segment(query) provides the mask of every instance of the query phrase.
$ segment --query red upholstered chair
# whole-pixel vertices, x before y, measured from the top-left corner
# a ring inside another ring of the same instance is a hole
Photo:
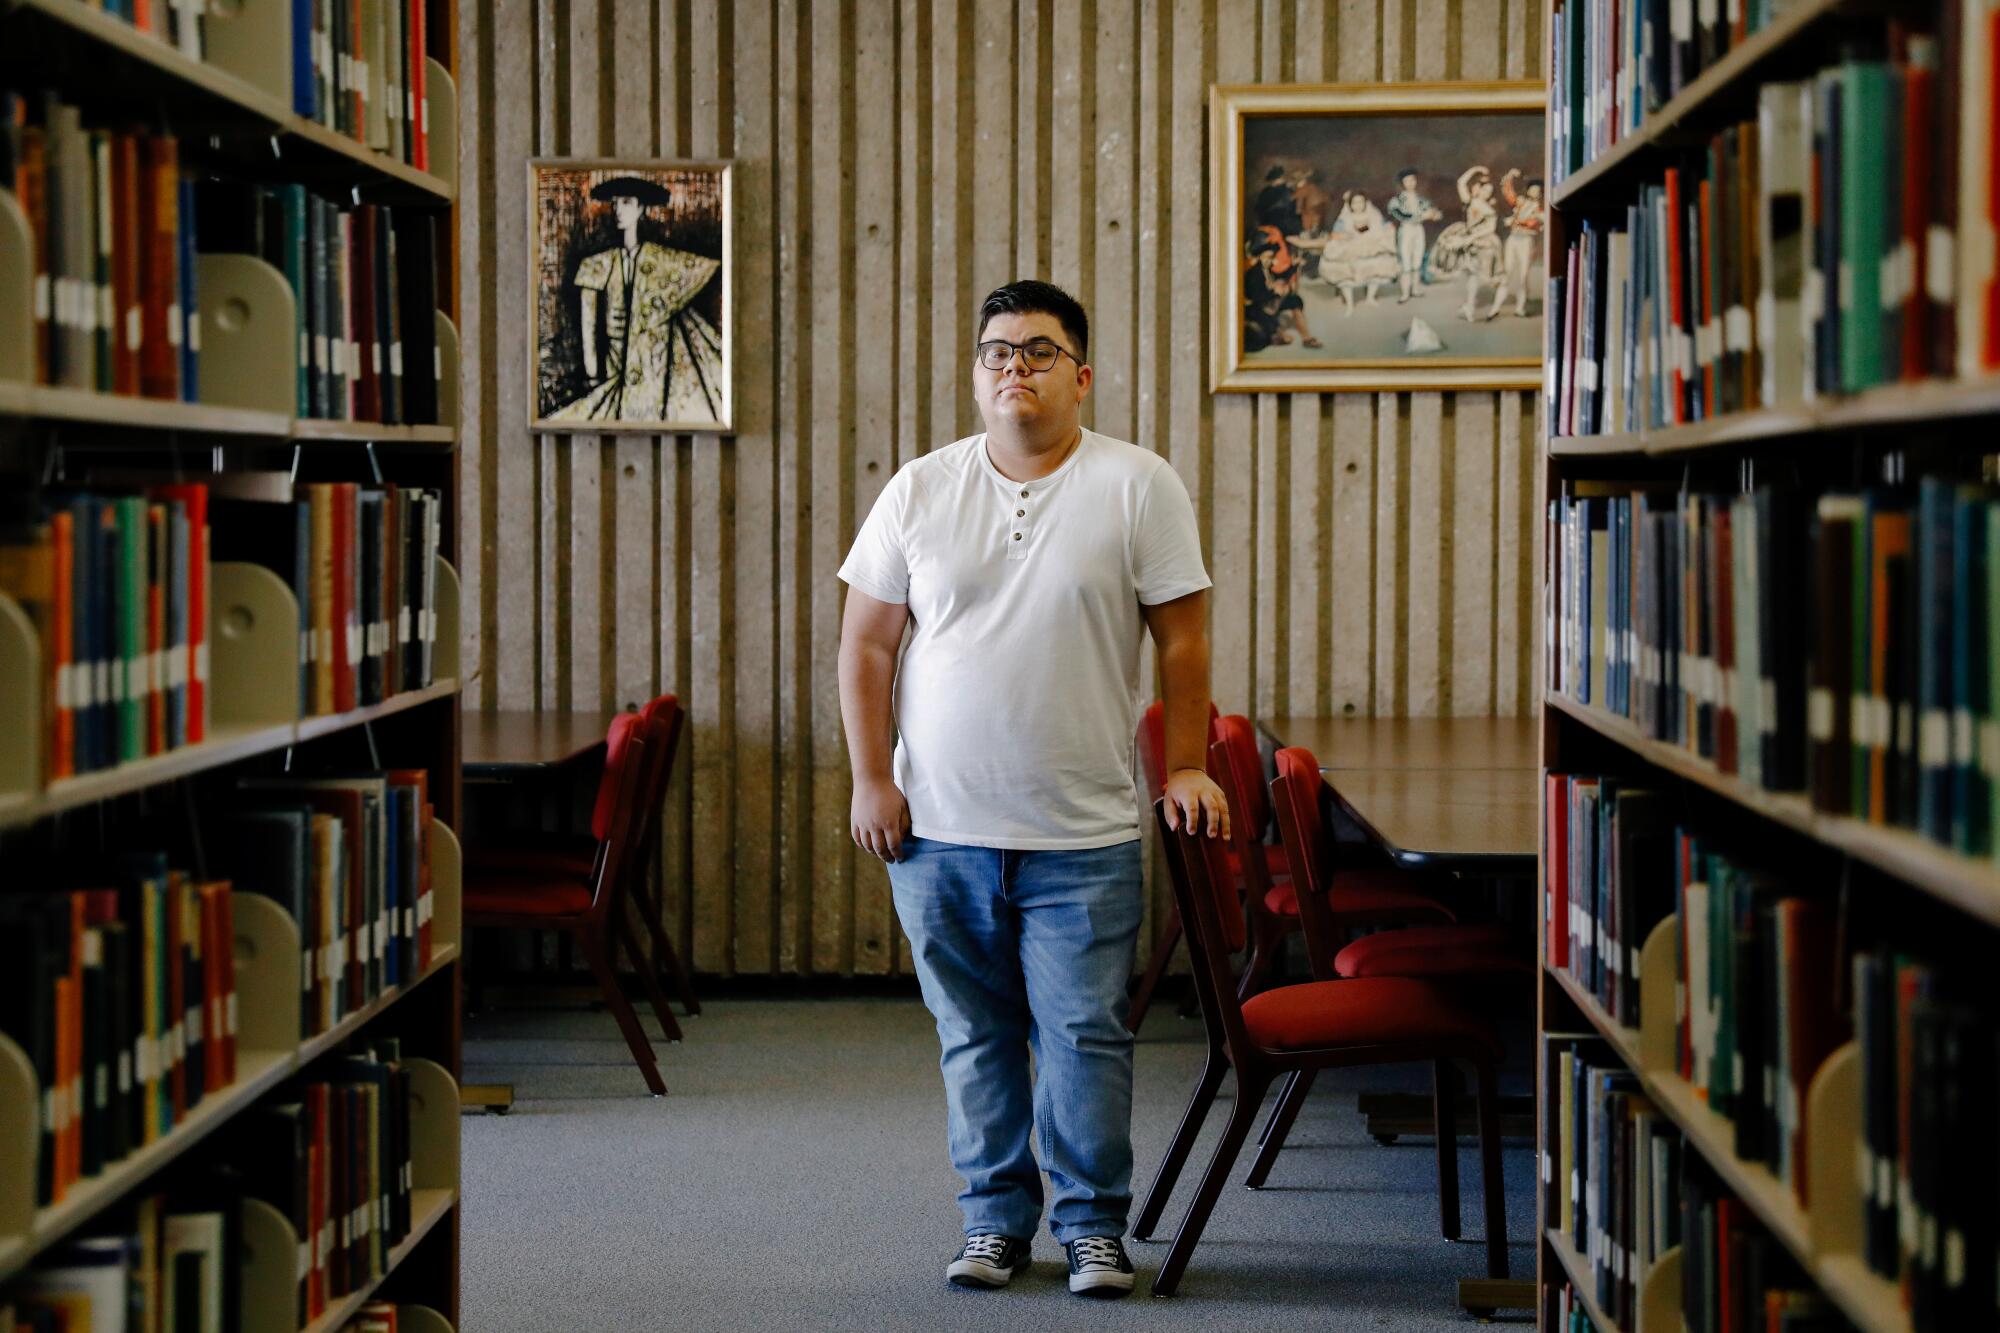
[[[653,698],[636,714],[642,721],[664,725],[663,743],[649,746],[642,798],[644,818],[629,891],[653,945],[652,963],[662,984],[672,987],[689,1016],[701,1013],[689,976],[665,928],[662,897],[655,894],[645,866],[652,846],[653,831],[663,808],[686,716],[672,693]],[[581,878],[590,875],[601,843],[594,837],[556,833],[525,844],[477,845],[466,850],[468,869],[506,868],[564,872]],[[669,1012],[662,1025],[671,1041],[680,1041],[684,1034]]]
[[[639,851],[651,826],[645,795],[650,752],[665,745],[666,720],[627,713],[615,717],[607,736],[605,767],[592,812],[591,829],[598,842],[593,860],[582,875],[573,866],[528,863],[467,865],[462,911],[465,926],[565,931],[575,937],[651,1091],[657,1096],[666,1092],[649,1042],[618,981],[614,951],[622,946],[642,977],[656,1016],[670,1032],[678,1031],[656,976],[647,968],[624,910],[626,887],[633,874],[641,870]]]
[[[1247,941],[1225,849],[1220,840],[1167,830],[1164,813],[1155,807],[1173,888],[1184,922],[1208,1041],[1208,1057],[1188,1108],[1142,1205],[1133,1233],[1140,1240],[1151,1238],[1228,1070],[1236,1075],[1236,1094],[1226,1127],[1152,1285],[1155,1296],[1174,1293],[1270,1086],[1281,1077],[1324,1068],[1427,1061],[1441,1092],[1455,1087],[1452,1062],[1471,1064],[1477,1083],[1488,1275],[1505,1278],[1507,1260],[1497,1101],[1498,1038],[1477,1010],[1458,1002],[1447,989],[1418,978],[1381,978],[1310,982],[1274,988],[1243,1002],[1237,998],[1227,958]],[[1455,1096],[1439,1095],[1437,1107],[1442,1226],[1447,1238],[1458,1237]]]
[[[1174,908],[1157,936],[1147,969],[1140,979],[1131,998],[1126,1025],[1129,1032],[1136,1033],[1148,1010],[1153,993],[1171,960],[1183,931],[1178,910]],[[1163,701],[1155,700],[1144,711],[1137,737],[1141,761],[1148,787],[1148,801],[1157,801],[1163,796],[1166,775],[1166,763]],[[1217,708],[1211,701],[1210,739],[1214,740]]]

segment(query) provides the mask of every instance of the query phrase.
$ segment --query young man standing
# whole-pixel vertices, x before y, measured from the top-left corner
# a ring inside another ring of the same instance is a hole
[[[909,463],[890,480],[862,527],[839,576],[849,585],[839,659],[842,710],[853,771],[852,835],[857,846],[887,862],[895,901],[941,1041],[951,1159],[963,1179],[964,1242],[946,1272],[960,1286],[1001,1287],[1026,1266],[1049,1175],[1051,1230],[1067,1251],[1071,1291],[1121,1297],[1135,1280],[1121,1241],[1131,1200],[1131,1038],[1122,1025],[1142,906],[1139,811],[1133,788],[1132,749],[1139,709],[1141,635],[1152,632],[1164,685],[1170,819],[1226,837],[1228,811],[1205,766],[1209,689],[1204,572],[1193,510],[1179,477],[1158,454],[1079,428],[1078,406],[1091,387],[1085,311],[1059,287],[1028,280],[994,290],[979,311],[973,391],[987,429]]]

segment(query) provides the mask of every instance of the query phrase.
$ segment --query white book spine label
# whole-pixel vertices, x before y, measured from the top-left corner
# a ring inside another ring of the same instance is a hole
[[[1727,311],[1724,318],[1724,335],[1726,351],[1741,352],[1749,350],[1751,346],[1752,319],[1749,309],[1738,304]]]
[[[1950,226],[1940,222],[1931,224],[1926,231],[1924,269],[1926,295],[1934,303],[1947,306],[1953,302],[1955,290],[1955,238]]]
[[[2000,775],[2000,718],[1985,718],[1979,722],[1978,749],[1979,767],[1984,775],[1990,778]]]
[[[1971,764],[1975,757],[1974,740],[1975,736],[1974,719],[1969,708],[1960,708],[1953,712],[1953,761],[1960,766]]]
[[[45,273],[35,275],[32,295],[34,318],[39,322],[48,322],[51,318],[51,284],[49,275]]]
[[[141,346],[142,332],[142,320],[141,307],[132,306],[127,309],[124,322],[125,336],[125,344],[128,350],[137,351]]]
[[[1922,767],[1940,767],[1951,763],[1951,729],[1949,716],[1942,709],[1927,709],[1920,714],[1918,732],[1918,760]]]
[[[1803,287],[1801,305],[1802,313],[1807,327],[1825,316],[1825,288],[1823,274],[1816,268],[1807,273]]]
[[[187,331],[186,343],[189,350],[197,354],[201,352],[201,317],[198,311],[192,311],[187,314],[185,322]]]
[[[1830,691],[1822,687],[1816,687],[1808,690],[1807,707],[1807,726],[1809,739],[1824,742],[1831,739],[1833,727],[1833,697]]]

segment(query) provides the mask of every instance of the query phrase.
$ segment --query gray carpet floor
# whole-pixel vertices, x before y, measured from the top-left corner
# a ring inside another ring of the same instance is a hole
[[[1134,1244],[1140,1291],[1125,1302],[1084,1301],[1067,1293],[1060,1249],[1043,1229],[1032,1269],[1003,1292],[960,1291],[941,1278],[960,1235],[932,1021],[914,998],[715,1001],[686,1026],[687,1042],[657,1047],[671,1096],[651,1099],[606,1013],[539,1010],[478,1015],[467,1024],[466,1080],[513,1082],[518,1100],[511,1115],[463,1118],[463,1327],[467,1333],[648,1330],[1303,1329],[1435,1330],[1469,1326],[1454,1304],[1455,1280],[1482,1272],[1478,1162],[1469,1139],[1460,1154],[1466,1241],[1447,1243],[1440,1236],[1430,1140],[1379,1146],[1364,1134],[1353,1104],[1357,1090],[1424,1090],[1426,1070],[1360,1071],[1321,1078],[1265,1191],[1244,1190],[1245,1153],[1174,1300],[1147,1299],[1144,1288],[1166,1244]],[[1180,1117],[1202,1061],[1201,1026],[1167,1007],[1150,1017],[1138,1048],[1134,1138],[1141,1197]],[[1512,1272],[1533,1273],[1531,1149],[1510,1143],[1506,1165]],[[1228,1083],[1167,1218],[1176,1225],[1227,1111]]]

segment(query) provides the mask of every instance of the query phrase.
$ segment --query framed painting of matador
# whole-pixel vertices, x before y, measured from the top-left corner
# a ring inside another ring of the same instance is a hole
[[[536,159],[529,162],[530,289],[533,303],[531,429],[543,432],[727,432],[732,429],[731,168],[726,162]]]

